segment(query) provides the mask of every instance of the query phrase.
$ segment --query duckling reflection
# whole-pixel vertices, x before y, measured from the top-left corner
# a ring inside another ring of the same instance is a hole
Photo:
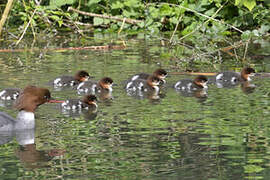
[[[203,89],[198,89],[200,90],[188,91],[177,90],[175,91],[179,93],[183,96],[188,97],[194,97],[200,99],[206,99],[208,97],[208,93],[207,90]]]
[[[133,98],[142,100],[143,99],[148,99],[152,102],[156,102],[165,97],[165,94],[160,92],[150,91],[150,92],[134,91],[127,91],[127,95],[133,97]]]
[[[0,100],[0,107],[12,108],[14,104],[15,100]]]

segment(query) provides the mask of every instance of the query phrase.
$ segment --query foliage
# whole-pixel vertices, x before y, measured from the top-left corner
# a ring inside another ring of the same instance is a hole
[[[30,20],[32,29],[40,30],[44,29],[49,30],[63,30],[64,27],[70,30],[79,30],[84,28],[75,24],[75,20],[84,23],[93,24],[95,30],[102,31],[100,30],[117,31],[122,26],[122,22],[83,15],[67,10],[71,6],[82,11],[111,16],[116,16],[122,18],[127,18],[139,20],[143,20],[143,23],[139,23],[135,25],[126,24],[122,27],[124,30],[131,31],[145,30],[151,34],[163,31],[173,31],[178,23],[177,29],[181,36],[187,35],[195,30],[204,33],[218,34],[224,36],[233,35],[235,32],[232,27],[238,28],[243,38],[249,38],[253,36],[260,36],[269,32],[270,26],[270,19],[269,2],[260,0],[235,0],[235,2],[226,0],[178,0],[170,1],[171,4],[156,0],[150,1],[128,0],[114,0],[110,1],[106,0],[45,0],[40,4],[36,4],[36,1],[17,0],[15,3],[9,18],[8,29],[15,27],[21,26],[25,27]],[[32,19],[30,18],[33,13],[35,9],[36,12]]]

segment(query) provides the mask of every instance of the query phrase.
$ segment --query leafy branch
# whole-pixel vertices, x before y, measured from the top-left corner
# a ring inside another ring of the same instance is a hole
[[[101,18],[114,20],[122,22],[125,21],[126,23],[135,25],[144,21],[139,20],[124,18],[117,17],[115,16],[111,16],[100,14],[91,13],[78,10],[71,7],[70,8],[69,6],[68,11],[73,11],[83,15],[94,17],[98,17]]]

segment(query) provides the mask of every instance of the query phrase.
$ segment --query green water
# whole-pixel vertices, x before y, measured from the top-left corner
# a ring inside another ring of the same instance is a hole
[[[157,100],[135,98],[127,95],[120,84],[132,74],[140,72],[150,72],[160,67],[167,69],[170,73],[176,71],[171,60],[160,61],[160,54],[168,50],[155,41],[146,41],[133,39],[124,50],[100,51],[91,51],[87,50],[75,51],[30,52],[16,53],[0,53],[0,88],[13,87],[22,88],[29,84],[50,88],[53,97],[59,99],[82,98],[73,90],[58,91],[49,86],[48,82],[58,76],[65,74],[73,74],[78,70],[82,69],[86,70],[98,80],[105,76],[111,77],[117,85],[112,93],[113,99],[108,101],[100,100],[97,114],[81,114],[75,117],[71,117],[63,112],[55,104],[46,104],[39,107],[36,113],[35,145],[27,149],[20,146],[15,138],[9,142],[0,146],[0,179],[124,179],[270,179],[270,173],[270,104],[269,94],[270,78],[256,78],[251,82],[257,86],[252,92],[247,93],[241,87],[229,88],[218,88],[214,85],[209,85],[208,96],[203,98],[191,97],[186,97],[172,89],[170,85],[183,78],[193,78],[193,76],[171,75],[167,78],[168,87],[162,90],[161,98]],[[0,111],[6,112],[15,118],[17,112],[10,107],[0,107]],[[255,70],[269,68],[269,61],[265,63],[254,63]],[[206,70],[217,71],[213,67]],[[219,66],[222,69],[231,68]]]

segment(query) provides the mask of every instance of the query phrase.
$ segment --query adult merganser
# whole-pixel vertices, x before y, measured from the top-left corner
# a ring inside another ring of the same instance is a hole
[[[84,82],[81,82],[77,87],[77,91],[79,94],[84,93],[89,93],[93,94],[97,93],[101,93],[101,91],[107,91],[111,92],[112,91],[113,81],[112,79],[108,77],[104,77],[99,81],[98,82],[89,80]]]
[[[165,79],[167,75],[167,74],[166,70],[162,69],[158,69],[156,70],[152,73],[152,75],[158,77],[160,80],[163,85],[166,82]],[[147,79],[151,74],[143,73],[138,73],[140,74],[136,74],[132,76],[129,80],[129,81],[133,81],[137,79],[142,79],[147,80]]]
[[[63,102],[61,101],[53,100],[50,93],[48,89],[34,86],[27,86],[22,92],[19,97],[16,101],[14,107],[18,109],[19,111],[16,120],[5,113],[1,112],[0,115],[0,131],[9,131],[18,130],[33,129],[35,126],[35,120],[34,113],[36,109],[38,106],[47,102],[54,103]]]
[[[53,83],[54,87],[62,87],[75,86],[82,82],[87,81],[90,77],[88,73],[89,72],[83,71],[85,70],[81,70],[77,72],[74,76],[70,76],[66,75],[59,77],[53,80]]]

